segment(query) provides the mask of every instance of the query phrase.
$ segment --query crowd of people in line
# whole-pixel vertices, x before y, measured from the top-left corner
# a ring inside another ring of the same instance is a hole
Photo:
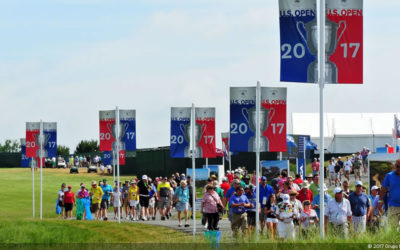
[[[219,230],[218,224],[225,213],[229,219],[234,237],[239,237],[241,231],[243,237],[253,235],[256,227],[256,213],[259,213],[261,234],[267,228],[269,238],[292,239],[298,235],[305,237],[316,234],[321,216],[325,219],[325,230],[333,231],[337,235],[347,237],[350,230],[356,233],[362,233],[368,230],[376,231],[382,224],[382,216],[387,216],[387,221],[393,225],[398,225],[400,217],[400,158],[396,163],[396,170],[387,174],[381,187],[373,186],[370,191],[370,195],[366,195],[366,189],[355,170],[355,190],[349,190],[349,170],[344,169],[345,180],[341,181],[340,177],[335,175],[335,179],[339,179],[333,191],[333,197],[327,192],[328,188],[324,185],[324,189],[320,191],[319,174],[317,169],[304,180],[298,175],[294,178],[288,175],[287,171],[283,170],[279,175],[271,180],[264,176],[260,177],[260,186],[256,187],[256,173],[251,177],[244,168],[233,171],[227,171],[220,184],[215,175],[211,175],[202,191],[203,195],[200,210],[202,214],[202,223],[209,230]],[[84,210],[83,213],[92,213],[94,218],[98,220],[108,220],[108,209],[111,203],[114,209],[114,219],[117,219],[118,209],[122,218],[133,221],[140,220],[155,220],[158,213],[161,220],[169,220],[173,209],[177,210],[178,227],[190,227],[188,220],[194,215],[191,207],[193,200],[193,189],[190,176],[177,173],[169,177],[158,177],[153,180],[144,174],[141,179],[127,180],[117,188],[116,182],[113,187],[104,179],[98,183],[94,180],[88,188],[83,182],[75,196],[71,186],[63,183],[58,194],[58,205],[63,208],[62,215],[66,218],[71,218],[74,205],[77,199],[90,199],[90,211]],[[320,215],[320,195],[324,196],[325,205],[324,214]],[[350,166],[357,166],[357,156]],[[259,202],[260,210],[256,211],[257,202]],[[259,191],[259,200],[255,197]],[[82,219],[87,218],[83,214]]]

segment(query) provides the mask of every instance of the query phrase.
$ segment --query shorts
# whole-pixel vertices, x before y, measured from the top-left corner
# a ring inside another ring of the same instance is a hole
[[[160,197],[160,199],[161,200],[157,201],[157,207],[160,209],[162,209],[166,207],[170,207],[170,201],[169,197]]]
[[[278,223],[278,219],[276,218],[267,218],[266,221],[268,223],[276,223],[274,224]]]
[[[109,205],[109,201],[106,199],[102,199],[101,204],[101,209],[108,209]]]
[[[353,223],[353,227],[354,231],[358,233],[362,233],[366,231],[366,215],[362,216],[352,216]]]
[[[149,208],[154,208],[155,206],[155,202],[156,204],[155,199],[155,197],[153,197],[149,199]]]
[[[295,235],[294,223],[292,221],[287,223],[280,221],[279,220],[277,227],[278,234],[280,238],[289,239],[294,239]]]
[[[345,175],[345,176],[349,176],[350,174],[350,170],[346,170],[344,171]]]
[[[388,219],[389,225],[394,227],[399,225],[400,215],[400,207],[389,206],[388,209]]]
[[[361,177],[361,173],[360,169],[354,169],[354,173],[355,177]]]
[[[241,228],[242,231],[244,231],[248,228],[247,221],[247,213],[240,214],[234,213],[232,213],[232,218],[231,227],[232,231],[236,232]]]
[[[73,203],[64,203],[65,209],[66,212],[71,211],[72,211],[73,205]]]
[[[255,226],[256,224],[256,212],[254,211],[255,212],[251,211],[247,211],[247,222],[249,226]]]
[[[140,206],[143,207],[148,208],[149,206],[149,197],[144,196],[140,196],[139,198]]]
[[[338,179],[339,177],[339,172],[337,173],[335,173],[335,179]]]
[[[176,205],[176,210],[180,212],[187,210],[188,210],[188,203],[177,202]]]
[[[137,206],[139,201],[137,200],[130,200],[130,207],[132,208],[136,208],[136,206]]]
[[[335,178],[335,173],[333,172],[329,172],[329,178],[330,180],[334,180]]]
[[[100,208],[100,203],[92,203],[91,206],[91,211],[92,213],[97,212]]]
[[[64,207],[63,203],[64,202],[60,201],[58,202],[58,206],[63,207]]]
[[[312,171],[313,176],[316,175],[320,174],[319,173],[319,171]]]

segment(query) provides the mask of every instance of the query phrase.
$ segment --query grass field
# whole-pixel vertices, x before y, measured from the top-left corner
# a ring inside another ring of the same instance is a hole
[[[0,243],[42,243],[46,244],[69,243],[203,243],[207,241],[201,236],[193,240],[192,236],[170,229],[142,224],[93,221],[61,220],[55,213],[55,204],[58,191],[62,182],[72,186],[75,192],[80,182],[88,184],[93,180],[97,181],[105,177],[111,182],[113,177],[92,173],[69,174],[67,170],[55,169],[44,169],[43,196],[44,201],[43,206],[43,221],[39,221],[39,171],[35,173],[36,183],[35,187],[36,195],[36,217],[32,219],[32,190],[31,173],[29,169],[11,168],[13,169],[0,169],[0,188],[2,201],[0,207]],[[354,235],[348,239],[341,239],[329,233],[323,241],[317,235],[309,239],[298,239],[292,243],[300,244],[321,243],[328,248],[331,249],[333,243],[350,243],[365,244],[363,249],[367,248],[365,243],[375,243],[396,244],[400,243],[400,233],[396,231],[390,231],[386,228],[377,233],[368,233],[360,236]],[[227,248],[238,248],[237,243],[280,243],[280,241],[272,241],[262,236],[257,242],[253,239],[237,242],[232,239],[230,231],[222,233],[221,243],[236,243]],[[133,176],[123,176],[121,180],[129,179]],[[294,249],[289,243],[285,248]],[[254,248],[254,246],[248,246],[242,248]]]

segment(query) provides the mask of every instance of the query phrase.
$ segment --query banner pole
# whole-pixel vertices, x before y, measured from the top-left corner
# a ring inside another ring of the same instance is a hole
[[[40,120],[40,133],[39,137],[40,147],[39,155],[40,177],[40,220],[44,219],[43,218],[43,188],[42,190],[43,182],[43,168],[42,164],[43,152],[43,143],[44,139],[43,132],[43,122],[44,121]]]
[[[116,107],[116,138],[115,138],[117,142],[116,145],[117,150],[116,148],[117,154],[116,152],[117,168],[117,185],[116,185],[118,192],[119,195],[117,196],[119,197],[121,196],[120,191],[119,185],[120,179],[120,166],[119,157],[120,149],[119,130],[120,122],[119,113],[119,109],[117,105]],[[118,210],[118,223],[122,222],[121,221],[121,211],[119,207]],[[121,203],[120,205],[122,205]]]
[[[34,158],[32,158],[31,161],[32,177],[32,205],[33,219],[35,216],[35,193],[34,176]]]
[[[206,166],[207,169],[208,167],[208,158],[205,158]]]
[[[232,171],[231,166],[231,153],[229,150],[228,155],[229,153],[228,158],[229,156],[228,160],[229,158],[229,170]]]
[[[194,103],[192,103],[191,114],[191,119],[190,124],[191,122],[191,135],[192,155],[191,153],[192,161],[192,175],[193,183],[192,181],[193,193],[192,205],[193,213],[193,238],[195,238],[196,230],[196,208],[195,210],[196,191],[195,186],[196,188],[195,181],[195,153],[196,155],[195,148],[195,128],[194,130],[195,122],[195,107]]]
[[[319,77],[320,99],[320,159],[320,236],[323,240],[325,236],[324,227],[325,229],[324,212],[324,166],[324,126],[323,122],[324,116],[324,106],[323,99],[325,79],[325,20],[326,16],[325,7],[325,0],[320,0],[319,3],[319,51],[318,49],[319,57]]]
[[[304,140],[304,160],[303,173],[300,174],[302,174],[301,178],[303,179],[301,180],[304,180],[306,175],[306,163],[307,165],[306,160],[306,149],[307,151],[306,142],[306,138],[304,137],[303,136]]]
[[[259,80],[257,83],[256,92],[256,238],[258,241],[260,228],[259,219],[259,215],[260,205],[259,200],[260,192],[259,190],[260,186],[259,182],[260,158],[260,118],[261,100],[260,95],[261,97],[261,88]]]

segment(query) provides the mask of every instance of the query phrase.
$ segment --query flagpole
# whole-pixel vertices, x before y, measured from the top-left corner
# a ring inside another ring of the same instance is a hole
[[[119,195],[117,196],[120,197],[121,196],[120,191],[119,185],[120,179],[120,164],[119,160],[120,146],[120,141],[119,136],[120,130],[119,132],[120,127],[119,108],[120,107],[116,106],[116,132],[115,130],[116,138],[116,151],[117,169],[117,186],[116,184],[117,190]],[[118,223],[122,222],[121,221],[121,212],[119,207],[118,210]],[[118,199],[120,199],[119,197]],[[121,203],[120,205],[122,205]]]
[[[191,114],[191,122],[190,120],[191,126],[191,135],[192,155],[191,153],[192,161],[192,174],[193,180],[192,184],[193,192],[192,206],[193,212],[193,238],[195,238],[196,230],[196,210],[195,205],[196,195],[196,191],[195,186],[196,188],[195,181],[195,153],[196,155],[195,148],[195,107],[194,103],[192,103]]]
[[[324,92],[325,76],[325,19],[326,15],[325,8],[325,0],[320,0],[319,3],[319,51],[318,49],[319,55],[319,61],[318,59],[319,66],[319,77],[320,99],[320,159],[320,236],[323,240],[325,236],[324,227],[325,229],[324,212],[324,126],[323,122],[324,110],[323,96]]]
[[[303,136],[304,140],[304,163],[302,177],[301,175],[302,180],[306,179],[304,178],[306,175],[306,148],[307,150],[306,143],[306,138],[304,137]]]
[[[260,98],[261,92],[260,82],[258,80],[256,90],[256,142],[256,238],[258,239],[259,234],[257,233],[260,231],[259,216],[259,212],[258,212],[260,208],[259,198],[260,194],[259,188],[260,184],[259,184],[260,156],[260,116],[261,102]]]
[[[35,193],[34,176],[34,158],[31,158],[31,162],[32,176],[32,205],[33,219],[35,216]]]
[[[39,137],[40,147],[39,157],[40,175],[40,220],[44,219],[43,218],[43,165],[42,167],[43,147],[44,138],[43,131],[43,122],[44,121],[40,120],[40,133]]]
[[[229,170],[232,171],[231,166],[231,153],[232,152],[228,151],[229,163]]]

